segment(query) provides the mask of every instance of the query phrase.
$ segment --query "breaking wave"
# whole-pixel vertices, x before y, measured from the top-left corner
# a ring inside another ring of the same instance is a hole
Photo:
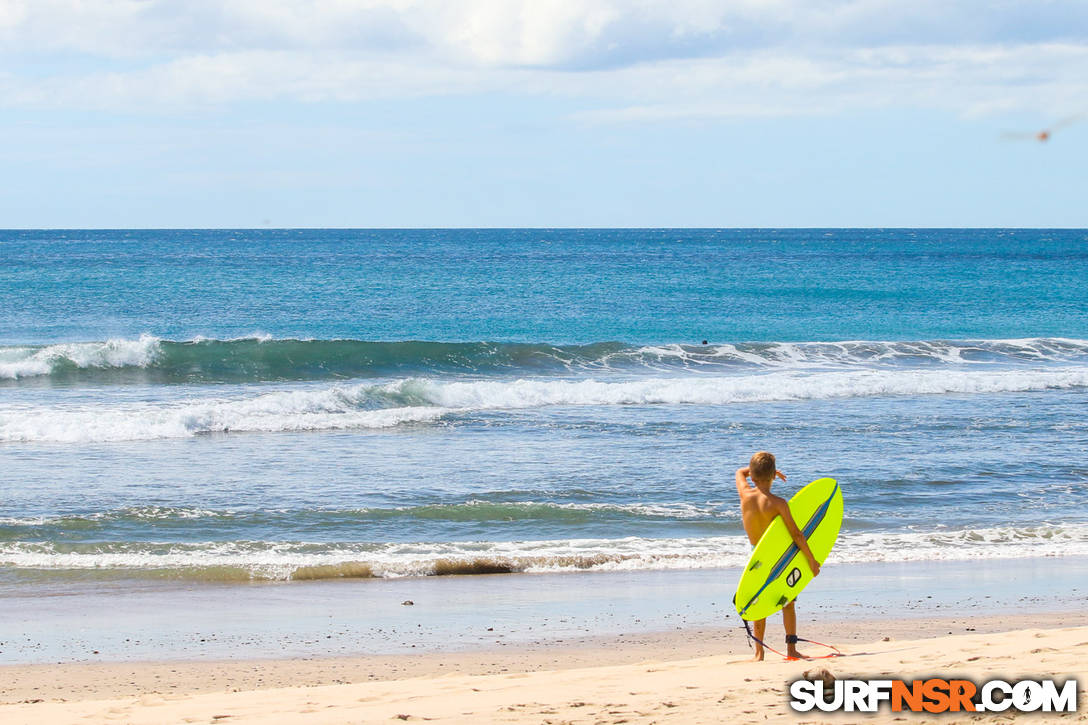
[[[425,423],[487,411],[527,409],[551,406],[703,405],[894,396],[1003,393],[1088,388],[1088,366],[1008,369],[983,366],[933,369],[898,369],[786,370],[728,376],[640,377],[626,380],[566,379],[498,379],[457,381],[416,378],[397,379],[383,384],[338,385],[157,402],[59,404],[47,406],[20,405],[0,407],[0,442],[98,442],[176,438],[210,433],[311,431],[386,428],[412,423]]]
[[[741,369],[783,369],[844,366],[919,367],[953,364],[1046,364],[1088,360],[1088,340],[1050,338],[962,341],[868,341],[635,346],[617,342],[600,342],[583,345],[554,345],[541,343],[454,342],[272,339],[265,337],[226,340],[204,339],[173,341],[146,335],[133,339],[46,345],[0,347],[0,382],[113,383],[232,383],[430,375],[444,373],[490,374],[507,372],[514,375],[604,371],[684,370],[710,373]]]
[[[320,544],[293,542],[125,543],[0,543],[0,566],[27,575],[62,575],[113,578],[160,578],[206,580],[300,580],[512,573],[727,568],[744,566],[751,549],[742,534],[725,537],[663,539],[634,538],[551,541],[349,544]],[[844,532],[834,550],[833,563],[992,559],[1088,555],[1088,525],[1052,525],[892,533]]]

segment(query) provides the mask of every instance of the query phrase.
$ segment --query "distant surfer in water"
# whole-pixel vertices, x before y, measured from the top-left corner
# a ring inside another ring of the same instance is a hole
[[[781,516],[794,542],[805,557],[814,576],[820,574],[820,566],[791,514],[788,501],[769,492],[775,477],[786,480],[786,475],[777,469],[775,457],[770,452],[760,451],[751,456],[749,465],[737,470],[735,478],[739,496],[743,525],[752,545],[755,546],[765,531],[777,517]],[[805,657],[797,650],[797,622],[794,601],[790,601],[782,610],[784,628],[786,633],[787,656],[799,659]],[[765,638],[766,618],[753,622],[756,641],[754,661],[763,661],[764,649],[760,642]],[[749,486],[749,477],[753,485]]]

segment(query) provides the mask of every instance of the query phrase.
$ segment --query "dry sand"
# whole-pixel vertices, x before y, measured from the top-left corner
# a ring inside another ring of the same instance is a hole
[[[307,660],[11,666],[0,669],[0,722],[6,723],[304,723],[435,722],[708,723],[857,721],[859,717],[793,713],[787,705],[787,682],[824,667],[835,676],[896,677],[955,675],[973,679],[1079,676],[1081,711],[1061,721],[1088,722],[1083,686],[1088,683],[1088,628],[1081,613],[957,619],[901,620],[897,622],[840,623],[826,630],[847,656],[811,662],[785,662],[771,654],[765,663],[745,664],[750,653],[739,630],[681,631],[633,639],[586,640],[517,651]],[[953,722],[1005,721],[1010,715],[923,716],[886,712],[866,721]],[[772,620],[771,642],[782,639]]]

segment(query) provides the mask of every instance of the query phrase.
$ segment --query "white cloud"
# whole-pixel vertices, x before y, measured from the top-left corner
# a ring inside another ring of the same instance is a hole
[[[609,91],[603,91],[615,104],[574,113],[574,118],[591,123],[660,121],[741,117],[766,117],[840,113],[883,108],[927,108],[974,116],[1022,110],[1042,111],[1055,117],[1082,111],[1088,92],[1088,46],[1055,44],[1042,46],[985,47],[897,47],[805,56],[758,53],[727,61],[720,59],[658,64],[654,67],[612,74]]]
[[[552,94],[572,98],[585,107],[578,117],[596,122],[669,118],[804,114],[899,105],[982,113],[1029,107],[1055,113],[1079,111],[1088,76],[1087,7],[1074,2],[984,4],[923,1],[908,4],[879,0],[747,0],[727,4],[697,0],[465,0],[457,3],[420,0],[196,0],[180,3],[163,0],[0,0],[0,102],[9,106],[124,110],[207,106],[248,100],[339,101],[481,92]]]
[[[246,50],[348,50],[358,52],[404,52],[487,65],[579,68],[615,66],[665,58],[716,55],[742,49],[777,47],[870,47],[879,45],[1046,42],[1088,38],[1088,7],[1076,1],[1004,3],[870,0],[738,0],[728,3],[692,0],[190,0],[4,0],[0,5],[0,53],[78,52],[117,58],[154,57],[178,53],[211,53]]]

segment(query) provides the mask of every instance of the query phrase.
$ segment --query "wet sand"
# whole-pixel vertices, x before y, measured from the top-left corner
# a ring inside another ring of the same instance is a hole
[[[341,657],[196,661],[126,662],[11,665],[0,667],[0,703],[16,703],[33,699],[73,701],[150,694],[185,694],[339,684],[439,676],[455,673],[475,676],[633,664],[645,661],[679,661],[718,656],[745,658],[753,654],[742,626],[710,629],[680,629],[664,632],[573,638],[471,651]],[[967,634],[987,634],[1022,628],[1056,628],[1088,624],[1088,616],[1083,612],[1030,613],[899,620],[851,620],[820,623],[818,635],[809,636],[847,651],[867,642],[890,641]],[[777,648],[784,638],[779,616],[770,620],[767,643]],[[826,654],[829,650],[810,645],[801,650],[814,655]],[[767,661],[779,659],[770,653]]]
[[[73,662],[295,659],[518,649],[597,637],[638,638],[679,629],[708,631],[741,626],[731,601],[739,572],[731,569],[710,569],[432,577],[382,580],[356,579],[232,585],[169,581],[50,581],[44,584],[0,585],[0,665]],[[855,564],[829,564],[798,600],[800,633],[819,640],[830,624],[844,620],[948,619],[964,613],[989,615],[1088,610],[1088,557],[1037,557],[1023,559]]]
[[[716,644],[693,632],[669,633],[654,641],[605,643],[499,656],[489,653],[463,654],[451,659],[439,653],[401,662],[402,670],[388,670],[394,660],[255,661],[250,663],[129,666],[131,675],[98,664],[8,668],[7,675],[22,675],[24,681],[4,697],[21,697],[32,680],[65,678],[78,701],[53,700],[56,690],[0,706],[0,718],[6,723],[51,724],[77,722],[173,723],[178,722],[331,723],[400,721],[542,723],[655,723],[822,722],[837,719],[822,713],[795,714],[787,704],[788,683],[797,678],[891,677],[904,678],[949,674],[975,679],[1080,676],[1083,684],[1088,647],[1088,627],[1035,628],[994,633],[978,631],[998,621],[972,620],[975,632],[922,638],[917,633],[953,625],[932,620],[917,623],[913,640],[886,635],[877,641],[866,641],[859,631],[854,642],[839,644],[845,656],[829,660],[788,662],[773,656],[763,663],[747,663],[732,643],[717,643],[728,652],[700,656],[694,653]],[[909,716],[913,722],[933,719],[942,723],[1007,721],[1008,713],[979,715]],[[891,722],[904,717],[886,709],[866,721]],[[157,672],[163,684],[144,690],[139,680]],[[1088,719],[1083,710],[1062,720],[1081,723]],[[138,678],[123,688],[118,687],[127,676]]]
[[[811,668],[811,663],[786,663],[772,654],[759,666],[736,665],[753,653],[729,600],[736,572],[715,570],[460,577],[386,581],[297,582],[280,585],[213,587],[174,583],[92,588],[70,584],[32,593],[23,588],[0,591],[6,617],[0,625],[0,722],[122,722],[372,722],[404,715],[450,722],[744,722],[764,719],[805,722],[785,709],[785,683]],[[829,566],[798,601],[800,636],[833,644],[851,657],[820,661],[837,674],[931,673],[1077,676],[1088,683],[1088,563],[1079,557]],[[771,618],[766,641],[777,648],[784,637],[778,615]],[[808,643],[801,650],[817,656],[827,651]]]

